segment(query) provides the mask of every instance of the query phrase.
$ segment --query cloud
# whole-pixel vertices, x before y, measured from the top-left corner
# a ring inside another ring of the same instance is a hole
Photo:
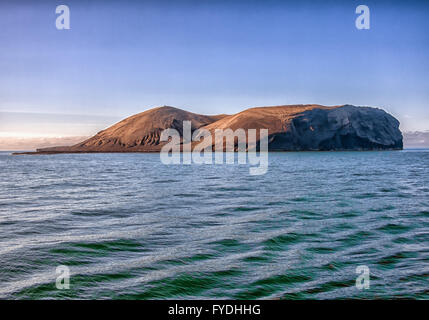
[[[50,147],[57,146],[68,146],[73,145],[82,141],[90,137],[88,136],[80,136],[58,137],[32,137],[24,136],[18,137],[4,136],[0,136],[0,151],[33,151],[38,148]]]
[[[414,132],[405,132],[403,133],[404,141],[404,147],[407,148],[428,148],[429,146],[429,131],[424,131],[422,132],[416,131]]]

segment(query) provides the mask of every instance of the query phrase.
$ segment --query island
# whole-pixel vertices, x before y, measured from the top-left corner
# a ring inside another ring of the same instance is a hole
[[[159,152],[166,142],[160,139],[162,131],[169,128],[174,129],[181,133],[183,121],[191,121],[191,130],[205,129],[212,133],[217,129],[241,129],[268,129],[268,151],[353,151],[384,150],[401,150],[403,146],[403,137],[399,127],[399,121],[382,109],[370,107],[361,107],[350,105],[330,106],[312,105],[290,105],[250,108],[236,114],[206,115],[197,114],[173,107],[167,106],[154,108],[131,116],[98,133],[92,137],[75,145],[44,148],[38,149],[34,152],[25,152],[20,154],[90,153],[97,152]]]

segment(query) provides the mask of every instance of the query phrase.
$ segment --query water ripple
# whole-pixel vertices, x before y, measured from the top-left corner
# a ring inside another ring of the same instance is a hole
[[[0,152],[0,298],[158,299],[181,298],[299,299],[314,298],[326,299],[337,298],[429,298],[428,282],[429,268],[429,151],[408,152],[339,152],[271,153],[268,173],[263,176],[249,176],[247,165],[221,166],[166,166],[161,164],[157,154],[105,154],[34,156],[16,157]],[[66,264],[71,270],[71,290],[56,290],[55,285],[55,267]],[[356,267],[362,265],[369,266],[372,286],[367,291],[355,288]]]

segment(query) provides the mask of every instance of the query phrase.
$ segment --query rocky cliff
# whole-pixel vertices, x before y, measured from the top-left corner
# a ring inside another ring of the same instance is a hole
[[[269,146],[271,150],[368,150],[403,149],[402,135],[399,129],[399,121],[384,111],[380,109],[365,107],[357,107],[349,105],[339,107],[330,109],[325,109],[317,108],[305,111],[292,119],[289,126],[288,130],[271,135],[270,145]]]

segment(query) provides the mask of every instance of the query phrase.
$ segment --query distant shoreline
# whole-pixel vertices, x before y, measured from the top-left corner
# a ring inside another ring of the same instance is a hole
[[[66,152],[56,151],[58,152],[52,151],[48,151],[40,152],[34,151],[36,152],[11,152],[12,155],[43,155],[66,154],[124,154],[124,153],[128,154],[132,154],[143,153],[141,154],[149,153],[153,154],[154,153],[160,153],[160,151],[74,151]],[[411,148],[405,149],[387,149],[355,150],[346,149],[342,150],[269,150],[268,153],[290,153],[319,152],[367,152],[390,151],[417,150],[424,150],[429,148]],[[237,151],[233,151],[235,153],[240,153]],[[181,154],[187,152],[178,152]],[[232,151],[228,152],[223,153],[228,153],[232,152]],[[2,152],[7,152],[6,150]]]

